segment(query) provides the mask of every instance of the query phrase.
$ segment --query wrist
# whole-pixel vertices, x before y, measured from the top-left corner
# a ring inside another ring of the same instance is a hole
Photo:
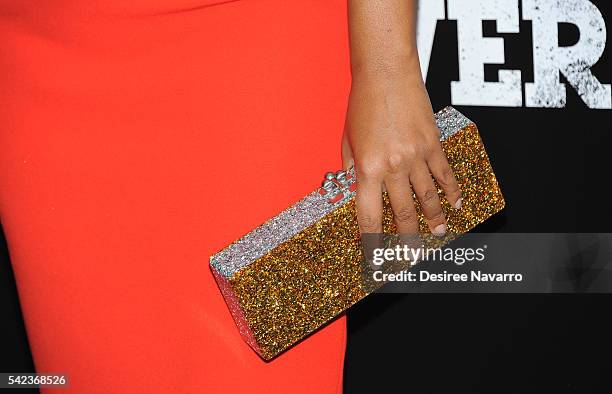
[[[360,70],[352,74],[351,86],[361,91],[369,91],[371,94],[377,92],[383,93],[388,92],[401,92],[408,93],[417,90],[425,90],[425,85],[419,69],[413,69],[403,68],[398,68],[392,70],[386,69],[384,71],[374,70]]]
[[[417,51],[407,51],[397,54],[380,56],[370,56],[365,59],[356,58],[351,58],[351,71],[353,83],[357,82],[378,83],[414,83],[421,84],[423,83]]]

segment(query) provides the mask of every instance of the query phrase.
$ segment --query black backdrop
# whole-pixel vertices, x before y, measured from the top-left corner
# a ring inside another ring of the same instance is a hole
[[[608,318],[612,297],[605,295],[545,295],[423,294],[417,295],[379,294],[370,296],[351,309],[349,316],[349,335],[345,372],[345,392],[350,393],[515,393],[544,392],[567,393],[612,393],[606,372],[611,367],[605,361],[612,352],[612,321]],[[612,144],[612,110],[590,110],[568,84],[566,108],[549,109],[457,106],[460,110],[477,123],[507,201],[506,210],[480,227],[478,231],[527,232],[612,232],[612,204],[605,187],[610,181],[610,148]],[[0,250],[0,319],[4,332],[0,340],[0,372],[21,372],[34,371],[6,249],[3,244]],[[434,108],[439,109],[451,103],[450,82],[458,79],[457,22],[445,20],[438,22],[428,75],[427,84]],[[485,65],[485,80],[496,81],[498,69],[521,69],[523,83],[533,81],[532,28],[530,21],[521,21],[520,33],[496,34],[496,22],[484,21],[484,35],[504,37],[506,64],[499,66]],[[612,42],[608,31],[608,47],[592,71],[602,83],[612,83]],[[579,39],[579,32],[568,25],[559,25],[559,44],[570,45]],[[612,21],[612,3],[593,0],[608,22]]]
[[[563,295],[493,294],[374,294],[354,307],[349,314],[349,339],[345,368],[345,388],[347,393],[611,393],[612,385],[609,376],[612,341],[611,296],[586,294]],[[568,86],[566,107],[554,109],[456,106],[476,122],[507,201],[506,210],[477,229],[483,232],[612,232],[612,208],[605,187],[611,180],[612,110],[589,110],[574,90]],[[427,84],[434,109],[439,109],[451,102],[450,81],[458,80],[457,23],[453,21],[438,21]],[[519,34],[495,34],[495,23],[484,21],[484,35],[505,37],[506,65],[485,67],[485,80],[496,81],[497,69],[521,69],[524,82],[533,81],[532,22],[522,21]],[[612,42],[608,31],[607,47],[603,56],[591,70],[602,83],[612,84]],[[558,41],[562,45],[571,45],[579,39],[577,29],[560,24]],[[612,2],[594,1],[611,27]]]

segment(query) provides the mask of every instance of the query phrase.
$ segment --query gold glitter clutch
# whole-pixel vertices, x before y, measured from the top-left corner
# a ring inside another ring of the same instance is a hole
[[[327,176],[323,186],[211,257],[209,264],[241,334],[247,343],[265,360],[271,359],[320,327],[375,290],[376,286],[364,280],[364,261],[354,206],[355,178],[352,174],[341,171]],[[475,124],[450,106],[435,114],[444,151],[461,187],[463,198],[461,209],[454,209],[442,198],[443,208],[447,218],[447,236],[434,242],[439,247],[460,234],[465,233],[503,208],[504,200]],[[385,195],[384,228],[386,233],[394,231],[392,211]],[[429,230],[417,203],[421,234],[429,234]]]

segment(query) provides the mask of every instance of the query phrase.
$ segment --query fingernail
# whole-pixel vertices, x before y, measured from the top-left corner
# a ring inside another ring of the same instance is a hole
[[[456,201],[454,208],[455,206],[455,209],[459,209],[461,208],[462,200],[464,199],[460,198]]]
[[[432,233],[436,236],[439,237],[441,237],[445,235],[446,231],[446,226],[445,224],[441,224],[436,227],[435,228]]]

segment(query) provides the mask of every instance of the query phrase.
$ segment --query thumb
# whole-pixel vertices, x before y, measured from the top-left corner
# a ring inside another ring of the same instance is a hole
[[[346,129],[343,134],[341,147],[341,151],[343,164],[343,170],[347,170],[354,165],[354,159],[353,154],[348,137]]]

